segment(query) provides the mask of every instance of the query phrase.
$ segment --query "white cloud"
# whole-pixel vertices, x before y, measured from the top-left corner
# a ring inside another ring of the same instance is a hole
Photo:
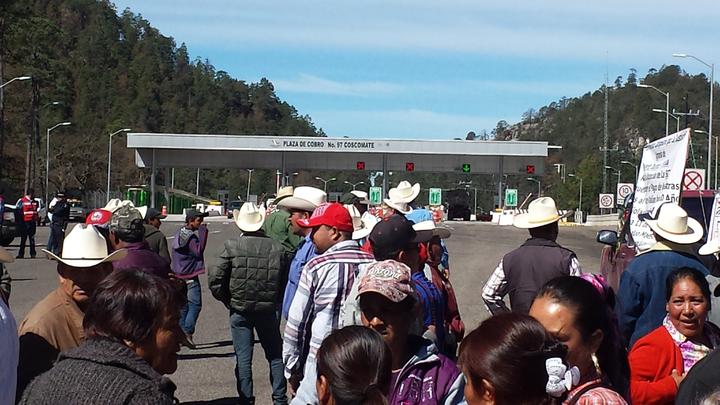
[[[296,79],[277,79],[273,80],[274,87],[282,92],[309,93],[350,96],[362,96],[364,97],[396,93],[402,90],[402,86],[391,83],[374,81],[364,82],[340,82],[308,74],[301,73]]]

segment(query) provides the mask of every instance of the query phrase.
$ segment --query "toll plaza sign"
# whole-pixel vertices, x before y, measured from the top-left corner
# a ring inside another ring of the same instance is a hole
[[[679,203],[681,188],[687,155],[690,132],[689,128],[657,140],[644,146],[630,221],[630,229],[637,248],[642,251],[650,248],[655,242],[653,234],[648,225],[638,217],[642,214],[652,213],[655,208],[665,202]]]
[[[284,139],[280,145],[285,148],[310,149],[346,150],[371,150],[375,149],[375,141],[355,140],[325,140],[321,139],[315,140],[300,139],[296,140],[288,139]]]

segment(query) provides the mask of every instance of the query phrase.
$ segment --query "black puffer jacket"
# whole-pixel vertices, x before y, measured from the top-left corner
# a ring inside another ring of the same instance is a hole
[[[283,245],[258,232],[246,233],[237,238],[226,241],[216,266],[211,269],[208,275],[209,287],[214,297],[225,304],[227,308],[240,312],[256,312],[273,311],[277,310],[278,295],[281,290],[280,280],[285,258]]]
[[[118,341],[105,338],[90,338],[74,349],[61,353],[53,368],[33,380],[25,390],[20,404],[72,404],[174,404],[173,394],[176,388],[174,383],[154,370],[148,363],[133,352],[129,347]]]

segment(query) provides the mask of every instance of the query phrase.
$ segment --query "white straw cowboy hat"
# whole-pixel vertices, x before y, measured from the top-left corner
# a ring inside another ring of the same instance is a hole
[[[363,191],[357,190],[352,190],[350,193],[356,196],[360,199],[359,203],[364,204],[369,204],[370,202],[368,198],[368,193]]]
[[[720,238],[716,238],[716,239],[711,240],[706,243],[701,247],[700,246],[699,253],[701,255],[709,255],[714,254],[720,252]]]
[[[134,205],[132,201],[128,200],[122,200],[115,198],[111,199],[110,199],[106,205],[103,209],[104,209],[113,213],[121,207],[127,205],[131,206],[129,207],[134,207]]]
[[[14,262],[14,258],[13,257],[8,251],[1,247],[0,248],[0,263],[10,263]]]
[[[241,206],[240,210],[233,210],[233,218],[236,225],[244,232],[254,232],[259,230],[265,221],[264,210],[259,210],[255,204],[250,202],[246,202]]]
[[[433,236],[437,236],[441,239],[445,239],[451,236],[451,229],[443,226],[437,226],[433,220],[428,220],[426,221],[422,221],[413,225],[413,229],[417,232],[429,233]]]
[[[294,189],[292,196],[284,198],[277,204],[278,207],[290,209],[294,209],[312,212],[319,206],[327,201],[327,195],[324,191],[314,187],[302,186]]]
[[[355,231],[359,230],[362,226],[362,220],[361,218],[362,216],[358,209],[353,205],[351,204],[343,204],[344,208],[348,211],[352,220],[354,231]]]
[[[127,253],[126,249],[120,249],[108,254],[108,251],[106,239],[98,232],[94,226],[83,224],[77,224],[64,240],[62,255],[58,256],[47,250],[42,249],[51,259],[59,261],[71,267],[85,268],[90,267],[106,262],[111,262],[120,260],[126,257]]]
[[[407,181],[401,181],[397,187],[390,189],[388,193],[389,199],[396,203],[409,203],[416,199],[420,192],[420,184],[416,183],[412,185]]]
[[[663,203],[657,208],[652,216],[647,214],[640,215],[640,219],[644,220],[655,233],[665,239],[680,244],[692,244],[702,239],[704,232],[703,226],[699,222],[694,219],[689,217],[686,211],[678,205],[674,203]]]
[[[289,197],[293,196],[294,190],[293,186],[286,186],[280,188],[273,202],[276,205],[282,200],[288,197]]]
[[[352,240],[359,240],[367,237],[372,231],[375,225],[380,221],[377,217],[370,215],[366,215],[361,218],[361,227],[355,230],[352,234]]]
[[[407,202],[403,202],[395,201],[389,198],[385,198],[387,199],[384,199],[384,203],[389,207],[401,213],[402,214],[406,215],[412,212],[413,211],[412,207],[409,206]]]
[[[551,197],[542,197],[532,201],[528,206],[528,213],[516,214],[513,220],[513,225],[518,228],[525,229],[535,228],[551,224],[571,215],[570,211],[563,215],[559,215],[555,202]]]

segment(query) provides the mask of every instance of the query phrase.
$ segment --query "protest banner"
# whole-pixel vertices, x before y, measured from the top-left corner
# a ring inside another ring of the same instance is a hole
[[[708,241],[716,239],[720,236],[720,193],[715,195],[713,203],[713,207],[710,222],[710,226],[707,238]]]
[[[630,229],[638,250],[648,250],[655,242],[652,231],[645,222],[639,219],[639,215],[652,212],[659,205],[666,202],[679,203],[680,199],[681,186],[687,157],[690,129],[686,129],[662,138],[648,144],[644,147],[641,162],[630,221]]]

